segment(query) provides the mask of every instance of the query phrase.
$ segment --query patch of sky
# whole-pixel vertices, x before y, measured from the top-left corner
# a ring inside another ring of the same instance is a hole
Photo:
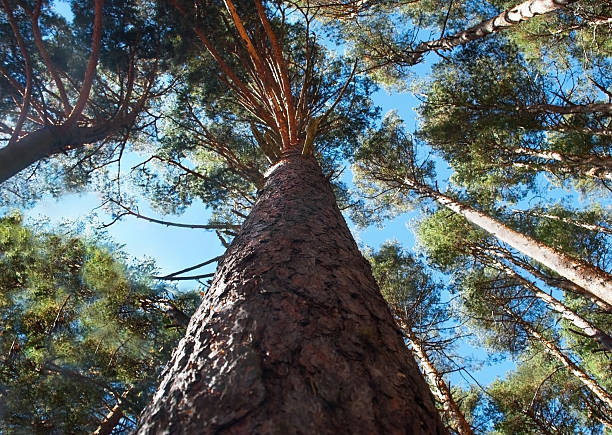
[[[46,198],[38,202],[35,207],[24,212],[29,223],[47,220],[51,227],[58,227],[62,224],[80,222],[85,223],[83,235],[87,236],[103,229],[116,242],[120,242],[125,252],[136,261],[154,258],[160,275],[169,274],[222,254],[223,249],[214,232],[198,229],[180,228],[151,222],[128,215],[107,227],[104,226],[113,220],[113,216],[103,209],[97,208],[100,202],[99,196],[94,193],[81,193],[62,196],[60,199]],[[202,204],[197,203],[185,211],[178,220],[183,224],[188,223],[200,224],[207,221],[210,213]],[[173,220],[145,204],[139,204],[138,211],[142,215],[161,220]],[[196,285],[192,282],[181,282],[178,286],[182,290],[193,289]],[[214,272],[215,264],[206,268],[197,270],[197,274]]]
[[[56,0],[51,2],[51,7],[53,10],[55,12],[66,19],[66,20],[70,22],[74,19],[74,15],[72,11],[70,2],[62,0]]]

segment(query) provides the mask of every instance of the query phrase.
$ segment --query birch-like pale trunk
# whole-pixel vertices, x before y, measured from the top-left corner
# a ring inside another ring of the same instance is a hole
[[[520,317],[516,315],[513,311],[503,304],[498,306],[513,319],[518,324],[533,338],[543,345],[548,353],[556,358],[575,376],[580,380],[582,384],[611,409],[612,409],[612,395],[605,390],[566,355],[556,344],[549,340],[540,333],[531,325]]]
[[[523,147],[518,147],[512,150],[515,153],[522,156],[532,157],[555,162],[551,164],[544,162],[535,162],[534,165],[539,168],[553,172],[560,172],[570,174],[576,174],[594,178],[612,180],[612,157],[608,156],[601,156],[589,154],[583,155],[569,155],[554,151],[540,150],[535,150]],[[516,166],[526,165],[531,165],[528,163],[522,163],[518,162]]]
[[[527,289],[533,293],[533,295],[545,303],[548,307],[557,312],[564,318],[570,322],[586,336],[594,340],[605,350],[612,351],[612,337],[605,333],[590,322],[579,315],[551,295],[541,290],[536,284],[525,278],[510,267],[497,260],[493,259],[492,262],[493,267],[503,271],[508,276],[517,281]],[[495,255],[495,252],[484,254]]]
[[[433,198],[442,205],[467,219],[468,221],[493,235],[503,242],[547,267],[576,284],[608,304],[612,305],[612,276],[599,268],[582,260],[567,255],[534,239],[516,231],[499,221],[473,208],[459,202],[429,187],[406,177],[404,183],[411,189]]]
[[[589,293],[581,287],[563,277],[551,277],[541,272],[540,270],[528,263],[520,261],[508,253],[503,255],[504,258],[517,267],[526,271],[535,278],[544,282],[548,285],[564,291],[567,291],[578,294],[588,299],[604,311],[607,312],[612,313],[612,305],[608,304],[600,299]],[[496,255],[501,255],[498,251]]]
[[[575,114],[577,113],[582,114],[601,113],[599,112],[608,113],[612,112],[612,103],[588,103],[586,104],[558,105],[552,104],[537,104],[522,106],[516,106],[516,110],[531,113],[540,113],[544,112],[562,114]]]
[[[539,15],[547,14],[566,7],[578,0],[527,0],[509,9],[494,17],[453,35],[434,40],[419,43],[409,56],[410,62],[417,63],[423,54],[430,51],[439,50],[449,50],[453,48],[490,35],[518,24]]]
[[[612,235],[612,229],[601,225],[593,224],[573,219],[563,217],[548,213],[542,212],[536,212],[520,210],[513,210],[513,213],[530,215],[532,216],[541,217],[565,223],[594,232],[599,232],[607,234]]]

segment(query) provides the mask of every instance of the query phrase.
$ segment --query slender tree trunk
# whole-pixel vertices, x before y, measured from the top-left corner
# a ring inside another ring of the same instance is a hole
[[[551,355],[558,359],[569,371],[581,381],[584,386],[603,402],[612,410],[612,395],[605,390],[593,379],[587,374],[577,365],[553,342],[549,340],[540,333],[527,322],[526,322],[504,305],[499,307],[510,316],[532,337],[545,347],[546,351]]]
[[[531,407],[530,407],[524,411],[524,414],[538,427],[542,434],[547,435],[554,435],[559,432],[552,432],[550,429],[549,422],[543,422],[541,418],[535,413]]]
[[[567,126],[560,124],[553,125],[548,125],[545,130],[551,131],[555,131],[565,133],[581,133],[590,135],[601,136],[612,136],[612,129],[608,128],[598,128],[571,126]]]
[[[117,403],[106,416],[104,420],[100,424],[96,430],[92,435],[110,435],[114,429],[119,423],[123,416],[123,412],[121,408],[121,404]]]
[[[612,305],[609,304],[596,297],[581,287],[563,277],[552,277],[545,274],[532,265],[524,261],[520,261],[508,252],[504,252],[503,255],[497,250],[496,255],[501,256],[517,267],[526,271],[534,277],[544,282],[548,285],[566,291],[581,295],[596,305],[604,311],[612,313]]]
[[[371,273],[370,266],[360,253],[336,205],[333,193],[314,158],[286,152],[283,159],[270,171],[259,199],[220,264],[213,282],[201,306],[191,319],[186,336],[175,351],[152,402],[142,415],[137,428],[138,433],[206,434],[241,433],[297,434],[380,433],[440,434],[446,432],[438,416],[430,392],[409,352]]]
[[[592,178],[596,178],[612,180],[612,157],[588,154],[580,155],[563,154],[555,151],[539,150],[535,150],[523,147],[518,147],[513,150],[517,155],[532,157],[546,160],[550,162],[534,162],[533,165],[544,170],[554,173],[574,174],[586,176]],[[517,162],[518,166],[524,164],[529,165],[529,163],[523,163]]]
[[[608,113],[612,112],[612,103],[590,103],[586,104],[557,105],[551,104],[538,104],[522,106],[516,106],[515,111],[522,111],[530,113],[542,113],[573,114],[578,113],[583,114],[600,113],[598,112]]]
[[[546,303],[548,307],[557,312],[564,318],[577,328],[586,336],[594,340],[605,350],[612,351],[612,338],[607,334],[573,311],[551,295],[543,291],[532,282],[522,276],[508,266],[494,259],[493,266],[500,269],[510,277],[516,280],[533,293],[534,296]]]
[[[403,329],[410,341],[412,346],[413,354],[419,363],[432,389],[432,393],[436,396],[442,405],[444,411],[451,424],[452,428],[460,435],[473,435],[474,433],[471,428],[453,397],[450,389],[422,346],[421,342],[414,332],[408,326],[404,326]]]
[[[602,225],[594,224],[573,219],[559,216],[553,214],[542,212],[537,212],[521,210],[514,210],[513,213],[520,214],[524,214],[539,217],[541,217],[565,223],[594,232],[599,232],[607,234],[612,235],[612,229]]]
[[[422,55],[427,52],[435,50],[449,50],[453,48],[484,37],[516,25],[522,22],[530,19],[536,16],[550,13],[567,6],[578,0],[527,0],[511,8],[492,18],[482,22],[468,29],[450,36],[438,39],[420,43],[417,46],[408,57],[410,63],[417,63]]]
[[[587,291],[609,304],[612,304],[612,276],[599,268],[582,260],[571,257],[563,253],[514,230],[498,220],[468,206],[460,203],[445,195],[424,185],[407,178],[404,183],[409,187],[435,199],[441,204],[462,216],[472,223],[493,235],[503,242],[509,245],[583,288]]]

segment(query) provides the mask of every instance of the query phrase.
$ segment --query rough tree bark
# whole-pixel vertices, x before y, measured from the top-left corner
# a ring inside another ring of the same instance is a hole
[[[371,274],[370,266],[360,253],[335,202],[333,193],[314,158],[285,152],[283,159],[270,171],[259,199],[220,264],[210,289],[190,323],[186,335],[174,353],[152,402],[142,414],[137,433],[207,434],[212,433],[267,433],[290,434],[384,433],[437,434],[446,433],[437,413],[430,392],[408,350]]]

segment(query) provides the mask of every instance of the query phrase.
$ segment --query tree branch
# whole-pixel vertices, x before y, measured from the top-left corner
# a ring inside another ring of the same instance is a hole
[[[83,81],[78,98],[68,118],[64,124],[68,126],[74,124],[83,111],[88,100],[92,84],[96,74],[96,70],[98,62],[100,45],[102,30],[103,0],[95,0],[94,6],[95,10],[91,50]]]

